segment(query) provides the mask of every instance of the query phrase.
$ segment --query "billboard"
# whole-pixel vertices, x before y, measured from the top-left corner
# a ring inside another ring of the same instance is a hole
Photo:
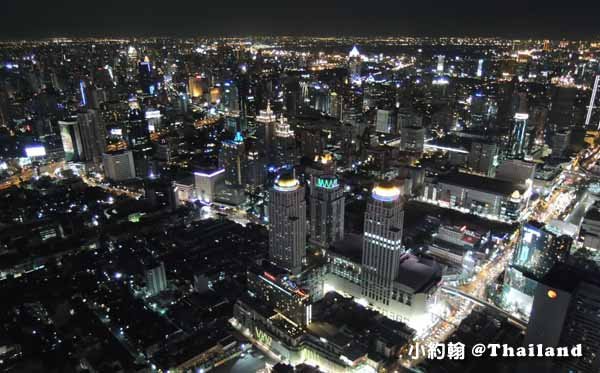
[[[35,157],[42,157],[46,155],[46,152],[44,146],[40,145],[33,145],[25,148],[26,156],[30,158]]]
[[[67,122],[59,121],[60,133],[61,138],[63,146],[63,150],[65,153],[65,159],[67,162],[75,160],[75,146],[73,137],[72,133],[72,129],[74,125],[74,122]]]

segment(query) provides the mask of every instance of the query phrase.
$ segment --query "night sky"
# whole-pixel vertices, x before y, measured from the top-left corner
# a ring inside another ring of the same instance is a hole
[[[354,35],[358,36],[381,35],[468,35],[520,37],[583,38],[588,39],[600,36],[600,0],[563,1],[519,0],[464,0],[460,1],[418,0],[343,0],[298,0],[191,0],[187,1],[167,0],[103,0],[89,1],[59,0],[2,0],[0,6],[0,38],[68,36],[145,36],[149,35],[200,36],[267,34],[292,35]]]

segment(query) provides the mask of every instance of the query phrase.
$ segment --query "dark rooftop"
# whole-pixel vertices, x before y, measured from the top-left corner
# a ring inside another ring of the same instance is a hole
[[[525,192],[525,188],[511,182],[487,177],[463,173],[452,173],[454,174],[443,175],[438,178],[438,182],[457,186],[461,186],[485,191],[491,193],[506,196],[510,195],[516,190],[521,193]]]
[[[342,240],[339,240],[332,243],[329,249],[333,252],[337,254],[345,257],[356,263],[361,263],[362,259],[362,255],[363,239],[362,235],[354,234],[346,234]]]
[[[435,284],[441,280],[442,273],[441,268],[437,263],[426,259],[421,259],[411,254],[404,254],[400,260],[400,266],[397,281],[411,288],[416,292],[420,292],[427,291],[429,287]]]

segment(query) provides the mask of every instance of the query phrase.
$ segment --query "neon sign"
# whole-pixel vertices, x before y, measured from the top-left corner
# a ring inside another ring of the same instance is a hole
[[[332,189],[336,188],[339,186],[338,181],[336,178],[318,178],[316,184],[318,188]]]

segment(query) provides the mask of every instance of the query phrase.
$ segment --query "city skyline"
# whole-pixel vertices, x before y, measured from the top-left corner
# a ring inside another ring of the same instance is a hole
[[[508,3],[480,8],[477,2],[398,4],[384,9],[376,3],[348,3],[346,8],[309,3],[283,10],[282,4],[161,4],[148,0],[145,7],[135,2],[72,8],[69,1],[49,10],[30,35],[45,26],[44,38],[0,42],[0,300],[0,371],[59,373],[109,372],[180,373],[364,373],[418,371],[426,373],[598,373],[600,369],[600,47],[600,37],[578,40],[533,36],[561,4]],[[400,8],[443,37],[327,36],[320,20],[341,33],[356,20],[373,32],[391,27]],[[484,10],[504,28],[527,34],[525,38],[448,36],[440,17],[454,22],[473,17],[484,23]],[[195,29],[200,8],[217,27],[244,34],[237,37],[138,37],[129,29],[161,31]],[[277,33],[289,27],[318,36],[246,36],[249,23]],[[20,12],[37,21],[40,9],[10,3],[14,26]],[[125,37],[83,37],[82,24],[91,35],[101,23]],[[519,7],[522,17],[540,16],[522,30],[511,17]],[[581,19],[566,16],[593,7],[564,10],[565,24]],[[77,31],[77,38],[50,35]]]

